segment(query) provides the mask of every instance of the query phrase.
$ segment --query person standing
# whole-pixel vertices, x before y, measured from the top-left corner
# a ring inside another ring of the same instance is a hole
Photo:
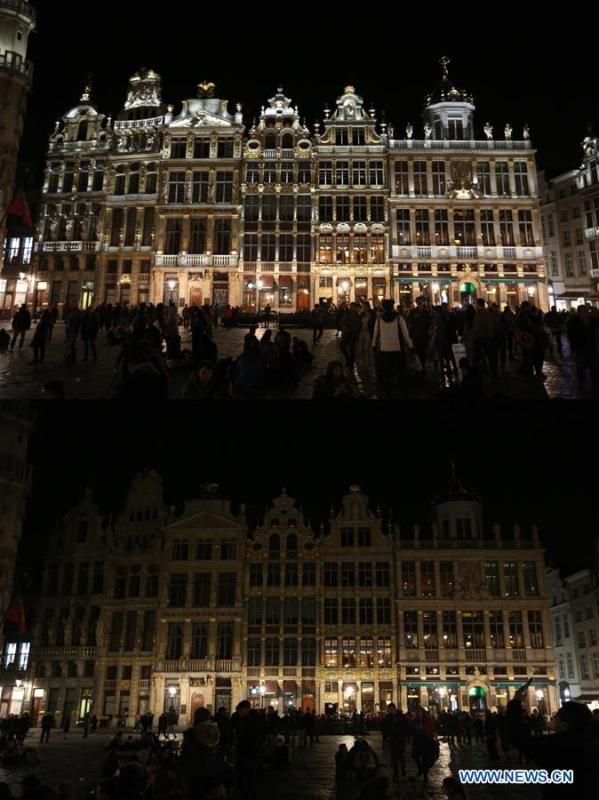
[[[70,712],[65,712],[64,718],[62,726],[63,736],[63,740],[66,740],[70,729],[71,723],[71,716]]]
[[[319,305],[315,305],[310,315],[313,334],[313,344],[315,345],[321,341],[324,332],[323,315],[321,307]]]
[[[50,339],[52,326],[51,321],[50,312],[46,309],[42,314],[41,318],[37,325],[33,335],[32,344],[34,356],[32,364],[43,363],[45,355],[45,351],[47,343]]]
[[[11,353],[14,349],[17,339],[19,340],[18,350],[22,349],[27,331],[31,328],[31,315],[27,308],[26,304],[22,304],[21,306],[14,316],[12,323],[13,336],[10,347]]]
[[[374,329],[373,340],[373,345],[378,378],[383,387],[386,398],[392,400],[394,380],[397,375],[399,381],[400,389],[402,396],[407,396],[406,349],[413,350],[414,346],[405,321],[402,316],[394,311],[394,301],[389,299],[383,301],[383,314],[377,318]]]
[[[393,781],[399,781],[399,768],[401,765],[401,771],[402,777],[406,777],[406,765],[405,748],[407,733],[408,733],[406,720],[402,712],[398,711],[394,703],[390,703],[388,707],[388,712],[382,721],[381,728],[383,739],[383,745],[388,751],[393,771]]]
[[[84,353],[83,360],[87,362],[90,349],[94,362],[97,361],[96,339],[98,334],[99,326],[98,316],[93,310],[87,309],[83,317],[81,327],[81,335],[84,345]]]
[[[473,366],[476,372],[480,372],[482,359],[482,355],[486,355],[492,379],[497,376],[497,353],[495,331],[495,319],[493,313],[486,305],[484,299],[478,298],[476,310],[474,317],[472,330],[473,350]]]
[[[236,706],[236,710],[231,719],[231,727],[233,734],[239,783],[239,790],[243,800],[257,800],[256,783],[260,762],[264,735],[262,718],[258,712],[252,708],[249,700],[243,700]]]
[[[40,743],[47,742],[48,744],[49,740],[50,732],[54,726],[55,722],[54,717],[50,711],[47,711],[42,718],[41,723],[41,732]]]

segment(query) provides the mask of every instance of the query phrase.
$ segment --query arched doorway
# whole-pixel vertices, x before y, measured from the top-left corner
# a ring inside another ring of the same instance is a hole
[[[205,699],[203,693],[194,693],[191,698],[190,709],[190,720],[193,725],[194,716],[197,709],[205,707]]]
[[[470,687],[468,694],[470,712],[473,713],[484,711],[487,709],[487,691],[485,687],[478,685],[474,685]]]
[[[466,281],[460,284],[460,298],[462,305],[471,305],[475,302],[477,295],[477,286],[473,283],[469,281]]]

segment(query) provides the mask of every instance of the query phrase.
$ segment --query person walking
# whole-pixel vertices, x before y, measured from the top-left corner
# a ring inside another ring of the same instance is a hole
[[[414,351],[414,346],[404,318],[394,310],[394,301],[389,299],[383,301],[383,314],[378,317],[375,323],[373,338],[373,346],[378,380],[382,386],[387,399],[392,399],[394,380],[397,376],[402,396],[407,396],[407,383],[406,350]]]
[[[315,345],[321,341],[324,332],[323,313],[321,308],[319,305],[315,305],[310,315],[311,322],[313,333],[313,344]]]

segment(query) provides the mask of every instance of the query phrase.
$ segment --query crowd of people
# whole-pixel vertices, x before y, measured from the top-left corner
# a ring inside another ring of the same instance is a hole
[[[365,301],[334,306],[317,306],[302,315],[302,324],[312,329],[312,351],[302,336],[292,336],[280,320],[276,332],[269,326],[278,319],[270,309],[259,315],[265,329],[258,338],[257,324],[252,325],[236,358],[220,358],[213,331],[220,325],[229,329],[241,323],[242,312],[229,306],[193,306],[180,309],[174,304],[104,305],[83,310],[75,302],[60,314],[56,306],[42,311],[35,327],[26,305],[17,310],[12,321],[12,335],[0,329],[0,353],[21,351],[28,341],[33,351],[32,365],[43,364],[58,319],[64,319],[64,361],[68,364],[98,360],[98,344],[117,347],[115,396],[122,400],[141,396],[159,399],[168,397],[173,370],[185,369],[191,374],[181,396],[187,399],[253,398],[269,390],[291,393],[311,369],[315,351],[326,328],[336,328],[340,354],[314,382],[314,399],[357,399],[364,396],[356,376],[373,375],[379,397],[409,396],[413,384],[427,378],[446,392],[468,397],[480,395],[486,378],[492,381],[509,369],[541,384],[547,377],[543,367],[548,359],[558,363],[568,355],[574,359],[580,392],[599,395],[599,309],[590,306],[559,312],[554,308],[545,315],[529,301],[514,310],[478,299],[474,304],[452,309],[445,303],[433,307],[421,296],[410,309],[385,299],[377,308]],[[182,349],[182,330],[189,335],[192,349]],[[567,340],[570,354],[563,348]],[[57,387],[49,387],[52,397]]]
[[[397,784],[402,800],[423,800],[427,795],[431,770],[440,757],[442,741],[449,746],[450,760],[443,765],[443,791],[448,800],[467,800],[467,791],[455,775],[447,775],[447,768],[457,771],[460,761],[457,751],[468,750],[477,744],[485,748],[490,767],[502,759],[548,770],[574,770],[574,784],[543,787],[543,797],[549,800],[555,796],[585,800],[595,797],[599,773],[599,711],[592,712],[582,703],[566,702],[549,722],[537,709],[529,714],[524,701],[529,682],[519,689],[506,708],[499,712],[436,710],[432,713],[420,706],[405,714],[391,702],[384,712],[366,717],[358,712],[346,718],[353,735],[353,744],[340,743],[330,768],[334,772],[337,797],[355,800],[388,800],[391,782]],[[207,708],[197,708],[192,723],[179,739],[171,730],[177,716],[165,712],[158,717],[156,734],[152,713],[143,714],[137,722],[137,736],[117,730],[105,747],[105,754],[93,796],[98,800],[219,800],[252,800],[269,795],[261,784],[267,772],[280,773],[277,783],[285,780],[284,772],[293,768],[300,749],[311,754],[333,717],[289,707],[280,715],[274,707],[259,710],[243,699],[231,716],[223,706],[212,716]],[[73,787],[64,782],[54,791],[45,786],[31,773],[23,781],[22,800],[74,799]],[[5,721],[0,728],[0,751],[4,752],[12,741],[22,746],[29,720],[21,718]],[[372,728],[382,733],[382,752],[367,742]],[[0,799],[14,797],[6,784],[0,784]],[[301,759],[304,770],[311,757]]]

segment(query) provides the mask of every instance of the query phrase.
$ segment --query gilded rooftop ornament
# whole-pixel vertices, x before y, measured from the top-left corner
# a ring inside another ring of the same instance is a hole
[[[215,84],[211,82],[204,81],[198,85],[198,96],[202,98],[203,97],[213,97],[215,92]]]

